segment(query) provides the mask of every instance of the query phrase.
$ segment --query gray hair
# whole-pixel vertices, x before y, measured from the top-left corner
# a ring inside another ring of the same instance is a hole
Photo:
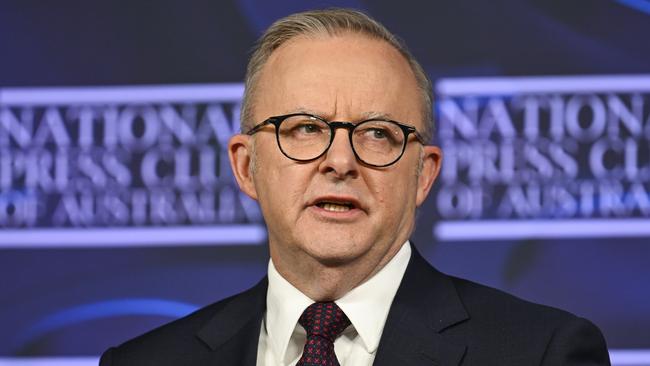
[[[261,70],[272,53],[274,51],[286,42],[295,37],[303,35],[324,35],[334,36],[348,32],[362,34],[374,39],[384,40],[398,51],[408,62],[417,82],[422,99],[422,112],[424,129],[421,133],[426,142],[430,142],[433,134],[433,116],[432,105],[433,99],[431,82],[420,65],[414,58],[400,39],[391,33],[381,24],[367,15],[357,10],[334,8],[329,9],[308,11],[294,14],[278,20],[269,27],[256,44],[247,67],[245,82],[245,90],[241,112],[241,125],[242,131],[249,131],[256,122],[252,120],[253,101],[255,97],[256,85]]]

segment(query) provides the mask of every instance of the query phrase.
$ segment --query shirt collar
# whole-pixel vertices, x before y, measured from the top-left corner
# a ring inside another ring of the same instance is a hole
[[[267,295],[266,330],[275,354],[280,359],[277,361],[284,360],[290,338],[303,311],[314,302],[314,301],[298,290],[279,274],[275,268],[271,259],[268,266],[268,286]]]
[[[336,302],[348,317],[361,338],[368,353],[372,353],[377,350],[389,310],[406,269],[411,255],[410,244],[408,240],[393,258],[378,272],[372,277],[346,294]]]
[[[378,272],[372,277],[346,294],[336,302],[346,314],[361,338],[367,351],[372,354],[377,349],[388,313],[411,256],[410,242],[406,241],[396,255]],[[284,360],[289,342],[301,314],[314,301],[298,290],[279,274],[270,259],[268,267],[268,275],[269,283],[267,295],[266,330],[270,338],[274,353]]]

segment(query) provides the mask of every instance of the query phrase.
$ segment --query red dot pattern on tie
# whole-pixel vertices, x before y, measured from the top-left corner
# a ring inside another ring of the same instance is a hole
[[[334,352],[334,340],[350,325],[350,321],[343,311],[333,302],[318,302],[309,306],[303,313],[298,321],[305,329],[307,333],[307,337],[302,356],[295,366],[340,366],[338,361]]]

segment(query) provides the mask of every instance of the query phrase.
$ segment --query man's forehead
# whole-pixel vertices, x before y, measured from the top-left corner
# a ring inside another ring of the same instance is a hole
[[[283,110],[282,114],[286,114],[301,113],[308,114],[320,117],[325,119],[330,120],[336,117],[333,112],[315,108],[311,108],[303,106],[298,106],[298,107],[286,109]],[[349,117],[354,119],[351,122],[359,120],[376,119],[392,119],[394,118],[392,114],[388,112],[378,111],[368,110],[370,111],[363,111],[354,116]]]
[[[415,125],[420,118],[419,93],[417,83],[407,60],[387,42],[361,35],[350,34],[335,36],[327,36],[314,39],[299,36],[276,50],[263,69],[259,80],[256,101],[254,108],[255,119],[260,120],[272,115],[299,113],[313,114],[328,120],[340,119],[352,122],[375,118],[390,119]]]

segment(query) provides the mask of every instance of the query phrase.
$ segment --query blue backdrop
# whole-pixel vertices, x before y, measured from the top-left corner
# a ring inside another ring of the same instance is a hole
[[[237,190],[224,151],[227,138],[237,130],[243,78],[249,50],[262,31],[276,18],[313,7],[342,6],[364,9],[404,39],[435,83],[438,128],[435,141],[446,153],[436,190],[419,212],[413,243],[440,270],[502,289],[532,301],[560,307],[593,320],[603,330],[617,365],[650,365],[650,46],[650,0],[589,1],[529,0],[402,2],[380,1],[288,1],[232,0],[183,2],[5,2],[0,7],[0,310],[0,365],[40,364],[92,365],[102,350],[254,284],[265,274],[268,258],[264,225],[257,205]]]

